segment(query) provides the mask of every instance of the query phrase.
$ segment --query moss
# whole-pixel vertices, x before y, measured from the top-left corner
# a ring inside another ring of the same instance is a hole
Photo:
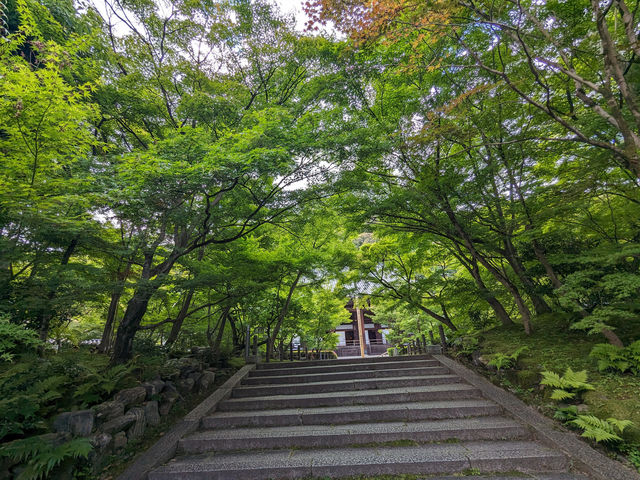
[[[612,417],[631,420],[637,425],[624,436],[631,442],[640,442],[640,378],[630,375],[604,374],[598,371],[596,361],[588,356],[595,343],[605,343],[604,338],[596,335],[590,336],[580,331],[570,330],[567,319],[547,315],[536,318],[533,325],[534,333],[528,337],[519,324],[507,328],[499,327],[483,333],[480,348],[484,356],[499,352],[509,353],[524,345],[530,349],[519,358],[517,370],[507,374],[506,378],[512,384],[524,389],[539,385],[539,372],[546,370],[562,372],[568,367],[577,370],[587,370],[590,383],[594,385],[595,390],[586,394],[583,400],[591,413],[603,418]],[[517,389],[510,389],[524,398],[528,402],[546,406],[549,413],[555,408],[555,404],[549,401],[545,393],[537,389],[532,393],[523,394]],[[626,344],[640,338],[640,325],[621,325],[617,331]],[[504,384],[504,379],[494,379]]]
[[[523,388],[530,388],[534,387],[538,385],[540,381],[540,372],[537,370],[526,369],[515,371],[514,379],[514,383]]]

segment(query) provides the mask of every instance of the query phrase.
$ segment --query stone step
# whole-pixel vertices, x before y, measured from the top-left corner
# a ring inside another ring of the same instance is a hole
[[[301,408],[254,411],[249,416],[245,413],[232,411],[224,412],[216,412],[212,415],[202,418],[202,429],[308,425],[340,425],[356,423],[395,421],[408,421],[456,418],[491,415],[495,416],[502,414],[502,409],[496,403],[483,399],[455,399],[455,400],[390,404],[386,405],[351,405],[334,407]]]
[[[232,397],[237,398],[264,396],[271,396],[318,393],[343,392],[358,390],[370,390],[429,385],[458,383],[462,380],[456,375],[432,375],[428,376],[399,376],[395,378],[371,379],[356,379],[327,382],[317,382],[301,384],[268,385],[252,386],[242,386],[233,390]]]
[[[436,360],[430,359],[423,359],[419,360],[398,360],[394,362],[363,362],[356,364],[347,364],[334,362],[315,366],[307,366],[304,364],[296,368],[286,368],[286,364],[282,364],[281,368],[261,369],[254,370],[249,373],[250,377],[305,375],[310,374],[338,372],[350,372],[354,370],[376,370],[401,369],[421,367],[439,367],[443,366]]]
[[[264,385],[304,383],[310,383],[327,381],[359,379],[397,377],[399,373],[397,369],[393,368],[387,368],[376,370],[358,370],[296,375],[266,376],[248,377],[243,380],[242,385]],[[405,368],[401,373],[405,376],[430,375],[446,374],[450,372],[446,367],[440,366]]]
[[[480,441],[397,447],[375,447],[298,450],[287,449],[261,452],[206,454],[183,457],[149,473],[149,480],[264,480],[272,478],[337,477],[358,475],[451,474],[473,469],[480,473],[525,471],[560,471],[568,469],[568,461],[563,455],[532,442],[526,441]]]
[[[233,398],[225,400],[218,405],[218,411],[246,410],[253,411],[271,409],[352,405],[363,405],[397,403],[468,398],[476,398],[481,395],[480,390],[470,385],[461,383],[450,384],[370,390],[293,395],[268,396],[244,398]]]
[[[215,430],[199,432],[181,440],[179,446],[181,452],[189,454],[209,452],[217,452],[248,449],[318,448],[331,448],[389,442],[412,441],[421,443],[455,440],[467,441],[488,440],[507,440],[524,439],[530,436],[528,430],[519,423],[506,417],[477,417],[426,421],[377,423],[334,426],[300,426]]]
[[[260,363],[256,365],[257,370],[262,370],[288,368],[296,368],[309,366],[332,365],[351,365],[361,363],[392,363],[405,360],[418,360],[433,359],[432,355],[426,354],[421,355],[406,356],[394,357],[383,357],[379,356],[371,357],[364,357],[321,360],[299,361],[288,361],[264,363]]]

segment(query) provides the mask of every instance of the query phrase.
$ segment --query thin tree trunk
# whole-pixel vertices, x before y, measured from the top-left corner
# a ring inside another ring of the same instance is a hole
[[[46,311],[41,314],[39,320],[39,340],[44,343],[48,340],[48,337],[50,328],[51,320],[54,316],[54,312],[51,306],[52,301],[54,300],[57,294],[57,290],[59,285],[58,278],[56,275],[55,284],[50,289],[48,295],[47,293]],[[70,259],[78,244],[79,239],[76,237],[71,240],[60,261],[60,266],[67,266]],[[44,351],[41,347],[40,352]]]
[[[110,304],[108,310],[104,329],[98,351],[102,353],[107,353],[111,346],[120,298],[124,289],[124,282],[128,276],[133,262],[131,260],[127,262],[126,267],[123,272],[118,272],[117,277],[118,283],[115,290],[112,292]]]
[[[273,352],[275,342],[280,329],[289,307],[292,296],[297,285],[302,275],[302,272],[298,272],[296,277],[290,288],[284,305],[280,313],[275,326],[268,338],[266,356],[266,360],[268,363]]]
[[[469,259],[463,253],[459,245],[454,243],[455,252],[451,251],[454,255],[467,270],[474,280],[480,291],[481,296],[484,298],[492,309],[503,326],[510,326],[514,324],[508,313],[502,304],[488,288],[484,282],[480,273],[478,263],[473,257]]]
[[[510,240],[505,238],[505,257],[513,270],[522,283],[525,291],[531,300],[535,310],[536,314],[550,313],[552,310],[546,302],[536,291],[535,285],[527,273]]]
[[[231,307],[226,307],[223,311],[221,317],[215,342],[213,348],[215,361],[216,365],[220,357],[220,348],[222,341],[227,319],[228,318]]]
[[[177,339],[182,326],[186,318],[196,289],[195,287],[191,287],[187,293],[182,306],[172,325],[170,333],[166,341],[166,345],[172,345]],[[205,248],[201,247],[198,252],[197,261],[199,262],[203,260]]]
[[[191,305],[192,299],[195,292],[195,288],[191,287],[187,292],[180,310],[172,323],[172,327],[168,337],[165,343],[165,345],[171,346],[177,339],[183,323],[187,316],[189,309]]]
[[[457,331],[457,327],[453,324],[449,318],[439,314],[420,304],[415,304],[415,306],[428,315],[437,320],[448,327],[453,331]]]

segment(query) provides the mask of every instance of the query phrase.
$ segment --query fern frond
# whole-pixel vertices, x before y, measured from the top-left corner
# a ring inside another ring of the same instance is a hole
[[[622,419],[622,420],[614,418],[607,418],[607,420],[606,421],[613,425],[617,428],[620,433],[623,433],[625,429],[634,425],[634,422],[630,420]]]
[[[543,378],[540,383],[547,386],[551,387],[560,388],[564,386],[562,380],[558,374],[554,372],[550,371],[543,371],[542,374]]]
[[[576,394],[562,389],[554,389],[552,393],[550,398],[554,400],[561,401],[574,398]]]

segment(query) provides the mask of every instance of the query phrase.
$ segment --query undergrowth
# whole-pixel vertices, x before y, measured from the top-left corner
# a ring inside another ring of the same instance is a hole
[[[558,316],[538,316],[533,324],[533,335],[527,336],[520,325],[492,329],[473,335],[477,342],[469,339],[454,341],[455,353],[471,362],[472,352],[477,360],[479,355],[489,360],[498,353],[506,356],[522,347],[528,347],[527,354],[518,357],[510,369],[499,372],[480,369],[490,379],[511,391],[528,403],[536,405],[550,417],[554,416],[589,439],[601,441],[612,454],[621,453],[640,471],[640,376],[634,374],[632,367],[635,353],[640,345],[640,325],[637,321],[616,324],[616,332],[628,347],[624,349],[602,344],[603,338],[570,329],[571,321]],[[621,441],[608,435],[619,437]]]

